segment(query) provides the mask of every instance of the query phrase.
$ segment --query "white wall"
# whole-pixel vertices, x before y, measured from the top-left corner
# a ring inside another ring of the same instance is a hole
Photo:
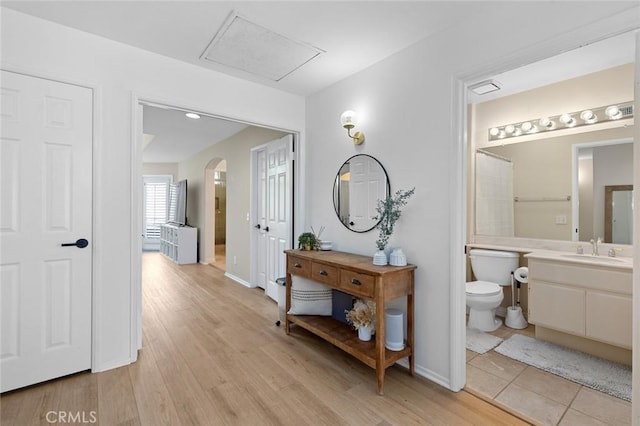
[[[371,255],[375,249],[376,232],[360,234],[349,232],[339,223],[332,206],[332,182],[342,162],[355,153],[366,153],[379,159],[389,173],[392,191],[416,187],[416,193],[404,210],[389,245],[402,246],[410,263],[417,264],[415,301],[416,339],[416,372],[457,390],[462,383],[449,381],[460,367],[464,350],[453,338],[450,319],[452,305],[463,318],[464,242],[463,213],[455,210],[464,207],[458,188],[464,172],[460,164],[464,148],[458,145],[457,108],[462,109],[456,90],[456,80],[465,76],[487,77],[503,63],[514,67],[577,46],[585,41],[585,34],[573,29],[599,20],[599,26],[589,29],[591,38],[619,28],[602,20],[619,10],[631,7],[630,3],[576,3],[501,2],[488,14],[480,16],[412,46],[308,98],[307,107],[307,226],[326,227],[324,237],[333,241],[336,249]],[[339,122],[340,113],[351,108],[363,116],[357,128],[366,134],[364,145],[354,147]],[[459,295],[460,299],[452,302],[451,293]],[[625,16],[638,17],[637,11]],[[458,353],[451,352],[458,345]]]
[[[97,90],[94,162],[94,288],[94,315],[97,320],[94,338],[94,370],[98,371],[129,363],[134,352],[130,348],[132,340],[131,313],[132,293],[132,258],[140,254],[131,252],[132,240],[131,182],[132,142],[132,94],[219,115],[290,130],[303,131],[305,109],[304,98],[217,73],[128,46],[2,8],[1,25],[2,68],[95,86]]]
[[[178,179],[178,163],[142,163],[142,175],[171,175],[173,180],[175,183]]]

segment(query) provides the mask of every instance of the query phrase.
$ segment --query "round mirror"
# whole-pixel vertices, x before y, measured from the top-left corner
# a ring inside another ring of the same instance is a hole
[[[378,224],[376,208],[378,200],[386,198],[390,192],[390,186],[388,176],[385,169],[377,159],[365,154],[358,154],[348,159],[340,168],[335,179],[333,191],[333,200],[336,213],[341,223],[350,230],[356,232],[366,232],[372,230]]]

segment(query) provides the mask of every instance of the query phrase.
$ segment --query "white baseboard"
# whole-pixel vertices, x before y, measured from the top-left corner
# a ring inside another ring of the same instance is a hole
[[[224,276],[246,287],[251,288],[255,288],[256,286],[234,275],[227,272],[225,272]]]
[[[415,374],[416,374],[436,383],[452,391],[449,379],[446,378],[428,369],[418,365],[414,365]],[[409,366],[408,360],[405,358],[396,362],[408,370]]]

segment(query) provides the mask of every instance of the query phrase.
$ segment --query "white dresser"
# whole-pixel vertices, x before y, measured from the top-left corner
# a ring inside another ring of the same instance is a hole
[[[178,264],[197,263],[197,228],[186,226],[181,226],[170,224],[161,225],[160,247],[160,251]]]

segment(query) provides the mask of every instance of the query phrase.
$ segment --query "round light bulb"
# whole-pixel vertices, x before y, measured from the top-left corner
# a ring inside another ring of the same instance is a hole
[[[614,120],[616,120],[622,117],[622,114],[618,107],[618,106],[613,105],[615,106],[610,106],[606,108],[605,113],[609,119]]]
[[[513,134],[515,130],[515,126],[510,124],[505,127],[505,132],[508,134]]]
[[[351,110],[348,110],[343,112],[340,118],[341,120],[342,126],[346,128],[354,128],[357,123],[357,116],[355,112]]]
[[[521,127],[522,131],[526,132],[530,132],[533,127],[533,125],[529,122],[523,122],[521,125]]]
[[[494,127],[489,129],[489,134],[494,137],[497,136],[499,136],[498,135],[500,131],[498,128]]]
[[[576,121],[572,116],[571,114],[565,113],[560,116],[559,119],[566,127],[572,127],[576,125]]]
[[[591,110],[585,110],[581,112],[580,117],[585,123],[590,124],[597,122],[597,115]]]
[[[555,128],[555,122],[553,121],[548,117],[544,117],[539,120],[539,124],[544,128],[547,130],[551,130],[551,129]]]

